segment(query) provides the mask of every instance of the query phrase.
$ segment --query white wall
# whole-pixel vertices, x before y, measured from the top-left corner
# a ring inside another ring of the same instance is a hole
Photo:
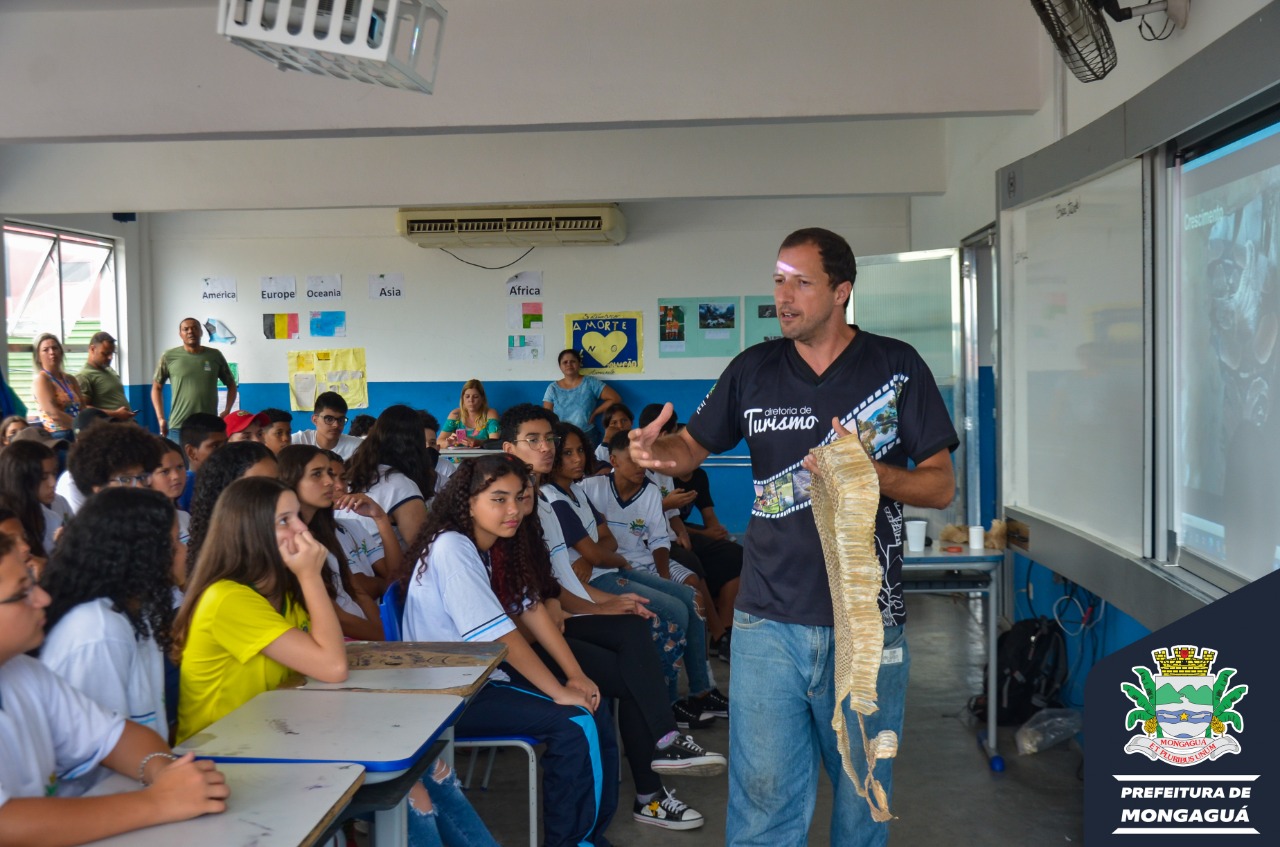
[[[645,379],[715,378],[728,359],[660,359],[654,339],[658,296],[770,294],[773,259],[780,239],[798,226],[825,226],[845,234],[861,255],[905,250],[908,242],[908,204],[901,198],[724,201],[677,201],[624,204],[631,234],[617,247],[545,247],[508,269],[489,271],[467,266],[437,250],[423,250],[394,234],[394,208],[309,211],[168,213],[150,215],[152,329],[158,349],[177,344],[177,323],[185,316],[222,318],[239,337],[226,351],[246,382],[285,382],[287,371],[286,350],[342,346],[365,346],[370,379],[377,381],[459,380],[473,374],[487,380],[546,380],[555,373],[554,364],[506,361],[506,302],[502,284],[518,270],[543,271],[547,351],[552,355],[564,346],[564,313],[604,310],[641,310],[646,314]],[[261,325],[262,313],[313,309],[346,309],[348,326],[347,340],[303,338],[295,342],[264,340]],[[343,274],[345,298],[339,303],[300,300],[285,308],[260,300],[259,276],[294,275],[301,290],[307,274]],[[408,287],[404,301],[369,301],[366,291],[369,273],[404,272]],[[201,277],[237,277],[240,301],[211,307],[198,298]],[[522,252],[515,249],[455,250],[469,260],[488,265],[506,264]]]

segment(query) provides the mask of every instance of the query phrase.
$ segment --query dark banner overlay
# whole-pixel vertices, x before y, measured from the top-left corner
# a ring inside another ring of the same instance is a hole
[[[1280,792],[1275,788],[1280,770],[1280,728],[1272,724],[1271,709],[1280,706],[1276,634],[1280,631],[1280,574],[1275,572],[1097,662],[1086,682],[1087,751],[1085,793],[1085,832],[1087,845],[1242,845],[1275,843],[1280,834]]]

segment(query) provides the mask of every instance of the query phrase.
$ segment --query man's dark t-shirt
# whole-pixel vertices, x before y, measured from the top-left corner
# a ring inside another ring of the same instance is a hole
[[[688,422],[688,434],[712,453],[726,452],[745,437],[751,454],[755,499],[746,537],[746,558],[736,607],[747,613],[786,623],[832,626],[832,604],[822,550],[809,499],[810,474],[800,464],[810,449],[834,440],[833,416],[851,431],[856,430],[874,460],[903,467],[959,445],[958,439],[933,375],[913,348],[902,341],[857,330],[855,338],[819,378],[787,339],[756,344],[735,358]],[[875,537],[884,578],[879,600],[885,626],[905,622],[901,580],[903,527],[901,503],[882,497],[877,511]]]

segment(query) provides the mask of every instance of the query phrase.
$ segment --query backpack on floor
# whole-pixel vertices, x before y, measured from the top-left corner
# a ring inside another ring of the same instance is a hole
[[[1065,642],[1061,628],[1056,621],[1043,617],[1018,621],[998,638],[996,655],[997,669],[997,724],[1003,726],[1020,725],[1044,707],[1059,705],[1058,696],[1065,681],[1067,669]],[[987,718],[987,696],[983,693],[970,700],[970,709],[980,721]]]

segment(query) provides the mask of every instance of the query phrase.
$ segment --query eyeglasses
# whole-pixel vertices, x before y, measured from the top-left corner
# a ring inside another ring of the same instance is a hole
[[[521,439],[515,439],[516,442],[526,442],[531,448],[538,449],[544,445],[554,447],[560,440],[559,436],[549,435],[544,437],[539,435],[534,435]]]
[[[31,598],[37,587],[35,575],[33,570],[28,567],[27,572],[29,583],[26,587],[10,597],[0,600],[0,605],[12,604],[22,602],[26,602],[31,605]]]
[[[150,485],[153,477],[153,473],[149,472],[131,476],[121,476],[109,478],[108,482],[120,487],[145,487]]]
[[[348,418],[346,416],[338,417],[327,415],[320,416],[320,420],[327,425],[331,426],[340,425],[344,425],[348,422]]]

